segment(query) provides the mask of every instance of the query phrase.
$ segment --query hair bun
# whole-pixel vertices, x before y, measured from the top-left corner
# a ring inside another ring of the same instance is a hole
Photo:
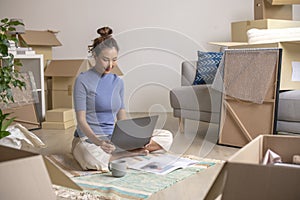
[[[103,38],[110,36],[113,32],[111,28],[109,27],[101,27],[103,28],[99,28],[97,31],[97,33],[101,35],[101,37],[105,37]]]

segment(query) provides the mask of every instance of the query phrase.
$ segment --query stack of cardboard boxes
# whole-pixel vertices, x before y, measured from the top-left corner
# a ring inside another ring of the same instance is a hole
[[[51,79],[47,82],[50,83],[48,90],[48,95],[52,98],[48,98],[48,110],[46,111],[45,122],[42,123],[42,129],[67,129],[76,125],[76,121],[74,112],[73,107],[74,109],[73,95],[74,83],[77,76],[80,72],[86,71],[89,67],[88,60],[84,59],[78,59],[76,60],[51,60],[48,65],[45,71],[45,76]]]
[[[48,110],[58,108],[74,108],[73,99],[73,89],[75,80],[78,74],[89,69],[89,63],[87,59],[75,59],[73,60],[51,60],[48,65],[45,71],[45,77],[49,78],[48,85],[48,94],[50,98],[48,98]]]

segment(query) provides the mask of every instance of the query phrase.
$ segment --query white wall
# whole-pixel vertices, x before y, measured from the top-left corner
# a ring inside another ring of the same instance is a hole
[[[125,88],[125,98],[127,110],[131,112],[160,111],[171,111],[169,103],[169,90],[180,85],[180,64],[183,59],[196,59],[197,50],[210,51],[217,50],[217,46],[209,45],[209,41],[230,41],[230,23],[236,21],[253,20],[253,0],[213,0],[209,1],[191,0],[184,1],[166,0],[114,0],[110,1],[98,0],[53,0],[49,1],[43,0],[0,0],[0,17],[19,18],[23,19],[27,30],[44,30],[49,29],[61,31],[57,36],[64,46],[53,48],[53,59],[87,58],[87,46],[91,44],[91,40],[98,36],[96,32],[97,28],[108,25],[113,28],[115,36],[121,46],[119,65],[124,74]],[[299,6],[294,6],[294,20],[300,20],[300,10]]]

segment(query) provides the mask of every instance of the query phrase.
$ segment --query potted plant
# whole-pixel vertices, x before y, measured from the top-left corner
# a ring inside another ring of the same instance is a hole
[[[3,113],[3,107],[7,104],[14,101],[12,91],[12,87],[18,88],[22,90],[26,86],[24,81],[22,81],[22,77],[19,71],[14,69],[14,66],[21,66],[21,64],[18,60],[14,59],[14,55],[8,51],[10,46],[10,42],[18,43],[18,39],[12,36],[7,33],[15,30],[15,26],[24,25],[24,24],[17,20],[13,20],[5,18],[0,21],[0,139],[11,134],[5,129],[13,122],[14,118],[7,120],[7,118],[11,113]]]

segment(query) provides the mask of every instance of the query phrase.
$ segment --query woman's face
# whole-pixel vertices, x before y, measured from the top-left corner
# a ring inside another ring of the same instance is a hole
[[[96,62],[96,66],[97,70],[101,73],[106,73],[104,74],[110,73],[114,66],[115,67],[117,64],[118,52],[116,48],[106,48],[102,50],[99,55],[95,57]]]

